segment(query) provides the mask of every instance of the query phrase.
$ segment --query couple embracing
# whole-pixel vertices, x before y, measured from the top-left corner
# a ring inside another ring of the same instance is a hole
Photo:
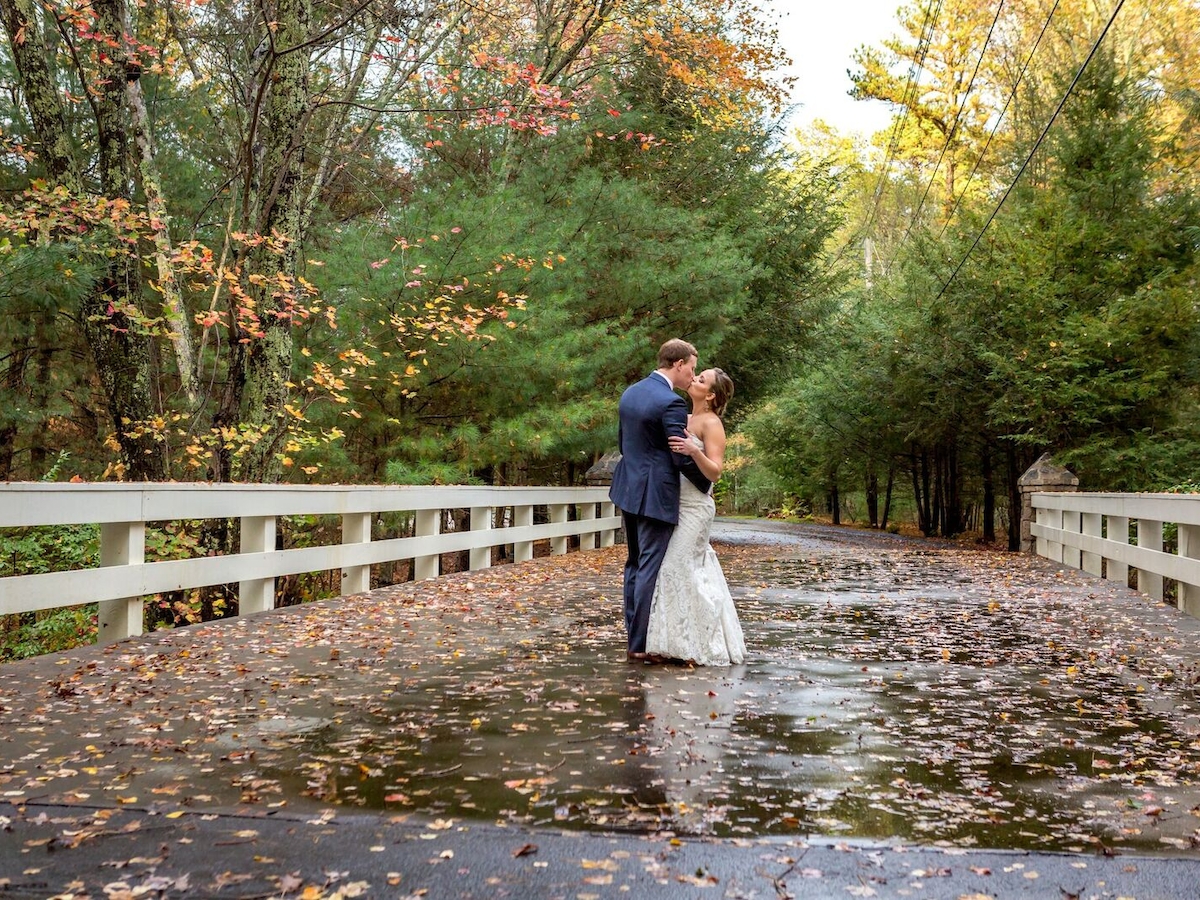
[[[682,661],[700,665],[726,665],[742,663],[745,653],[744,637],[727,584],[709,538],[716,507],[710,492],[723,467],[725,432],[721,417],[734,389],[731,379],[718,367],[696,373],[697,352],[689,342],[673,338],[660,347],[657,370],[624,391],[619,404],[619,445],[621,457],[613,476],[610,498],[622,511],[629,555],[624,570],[623,598],[629,660],[652,662]],[[691,414],[676,390],[685,391],[692,404]]]

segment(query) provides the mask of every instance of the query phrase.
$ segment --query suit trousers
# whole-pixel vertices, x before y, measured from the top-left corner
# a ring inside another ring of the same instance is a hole
[[[623,593],[625,622],[629,652],[645,652],[649,618],[658,574],[675,526],[663,521],[623,511],[628,553],[624,571]]]

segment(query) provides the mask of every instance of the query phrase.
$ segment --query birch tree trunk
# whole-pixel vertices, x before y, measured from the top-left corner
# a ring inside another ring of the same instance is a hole
[[[173,266],[168,212],[154,155],[152,130],[141,85],[140,75],[126,55],[126,95],[132,131],[138,152],[137,166],[150,220],[158,281],[158,290],[162,297],[163,313],[171,332],[170,339],[175,353],[181,387],[192,410],[198,407],[198,397],[195,383],[196,365],[190,325]],[[133,33],[126,8],[124,12],[122,43]]]

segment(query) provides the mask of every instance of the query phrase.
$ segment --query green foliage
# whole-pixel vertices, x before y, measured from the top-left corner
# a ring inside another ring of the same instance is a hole
[[[24,659],[95,643],[97,604],[85,605],[16,616],[0,616],[0,662]]]
[[[18,576],[92,567],[98,564],[99,544],[99,526],[86,526],[0,529],[0,577]]]
[[[1194,301],[1200,206],[1163,168],[1159,120],[1134,67],[1102,52],[1093,60],[1028,173],[979,241],[998,198],[970,198],[945,229],[906,227],[902,253],[874,271],[872,283],[842,294],[838,313],[826,319],[810,345],[822,351],[804,357],[778,397],[754,410],[744,427],[774,472],[797,494],[818,498],[836,484],[843,493],[890,472],[915,493],[922,528],[953,534],[980,505],[984,479],[990,479],[999,506],[1015,478],[1045,449],[1076,472],[1089,490],[1147,490],[1195,478],[1200,316]],[[1062,78],[1037,82],[1043,89],[1064,89],[1078,64],[1069,63]]]
[[[738,382],[737,409],[772,385],[788,355],[804,344],[819,311],[805,296],[816,293],[822,237],[836,220],[828,170],[785,177],[764,136],[700,134],[689,142],[631,146],[627,140],[597,141],[572,131],[522,156],[500,185],[480,170],[436,191],[432,185],[414,195],[387,230],[341,226],[326,236],[347,251],[313,274],[327,297],[336,297],[343,327],[364,335],[371,375],[350,389],[358,420],[335,406],[313,407],[310,414],[347,431],[342,457],[321,450],[322,462],[346,479],[458,481],[572,481],[615,442],[615,403],[625,386],[652,368],[657,346],[674,334],[696,342],[704,365],[722,365]],[[445,297],[481,308],[498,296],[525,298],[522,305],[485,321],[470,335],[406,329],[404,312]],[[319,349],[332,366],[342,349],[332,343]],[[679,180],[680,166],[690,166],[695,178]],[[646,114],[636,127],[652,127]]]
[[[99,526],[0,528],[0,578],[95,567],[98,563],[99,547]],[[0,661],[25,658],[95,642],[96,604],[88,604],[69,608],[0,616]],[[66,461],[66,453],[61,455],[44,480],[52,481]]]

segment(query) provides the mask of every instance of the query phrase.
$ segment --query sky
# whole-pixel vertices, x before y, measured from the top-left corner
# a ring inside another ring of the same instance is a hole
[[[852,52],[861,45],[878,45],[881,40],[897,32],[896,13],[903,0],[762,0],[761,6],[770,14],[777,14],[781,45],[794,62],[789,72],[799,78],[792,94],[792,103],[798,105],[789,122],[793,127],[804,127],[819,117],[843,132],[858,131],[868,135],[887,126],[890,121],[889,105],[877,101],[856,101],[846,94],[851,86],[846,70],[853,67]]]

